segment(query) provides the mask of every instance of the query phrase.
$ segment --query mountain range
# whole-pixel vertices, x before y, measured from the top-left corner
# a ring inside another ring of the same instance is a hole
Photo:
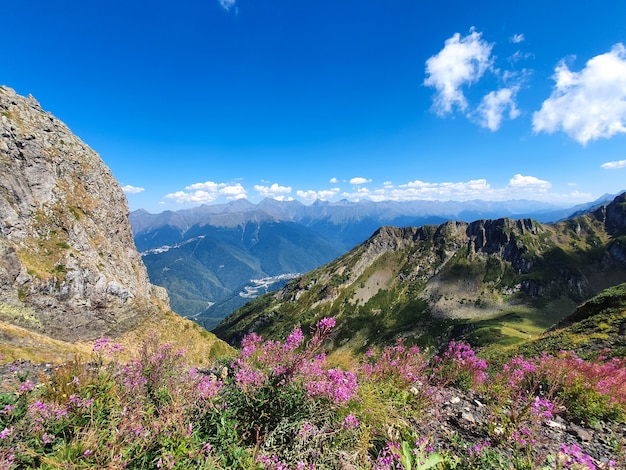
[[[290,281],[280,290],[260,296],[231,314],[213,330],[221,338],[236,345],[243,335],[254,332],[268,338],[284,337],[296,323],[305,330],[323,317],[335,317],[337,322],[334,347],[361,354],[370,346],[388,344],[401,337],[426,347],[438,347],[453,339],[463,339],[477,347],[495,345],[504,346],[517,344],[538,335],[573,312],[578,305],[604,289],[626,281],[626,192],[609,202],[555,223],[541,223],[531,219],[483,219],[472,222],[449,221],[442,224],[400,228],[389,226],[381,227],[365,242],[333,261]]]
[[[443,223],[450,220],[469,222],[480,219],[515,218],[530,218],[542,222],[552,222],[610,201],[615,195],[607,195],[588,204],[565,208],[535,201],[517,200],[495,202],[476,200],[468,201],[352,202],[344,200],[337,202],[316,202],[308,206],[296,201],[279,201],[267,198],[256,205],[242,198],[227,204],[205,205],[188,209],[152,214],[139,209],[130,214],[135,243],[142,256],[152,282],[167,289],[174,311],[199,323],[209,330],[231,312],[244,304],[257,294],[275,290],[283,286],[288,279],[307,272],[333,260],[363,242],[382,226],[404,227]]]

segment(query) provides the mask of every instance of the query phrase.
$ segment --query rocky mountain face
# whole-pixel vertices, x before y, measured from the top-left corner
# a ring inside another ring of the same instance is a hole
[[[135,247],[128,218],[129,211],[125,195],[110,171],[97,154],[71,132],[62,122],[43,110],[34,98],[18,96],[11,88],[0,87],[0,319],[66,341],[93,339],[102,335],[117,336],[137,326],[143,318],[152,314],[159,308],[167,308],[168,299],[165,290],[150,283],[145,267]]]
[[[494,341],[511,344],[542,331],[571,313],[578,304],[610,286],[626,281],[626,194],[622,194],[609,203],[587,213],[552,224],[544,224],[528,219],[478,220],[470,223],[456,222],[408,228],[382,227],[368,240],[345,255],[326,265],[290,282],[280,291],[260,297],[231,314],[213,331],[220,337],[235,344],[246,333],[254,331],[267,337],[284,335],[295,324],[310,325],[324,316],[335,316],[338,322],[336,345],[361,350],[371,343],[387,343],[399,337],[408,337],[425,345],[438,345],[452,338],[462,337],[479,345]]]

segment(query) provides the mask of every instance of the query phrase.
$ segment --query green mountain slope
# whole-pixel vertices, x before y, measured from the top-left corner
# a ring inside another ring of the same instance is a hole
[[[165,287],[170,295],[171,305],[177,313],[203,323],[203,318],[216,315],[209,307],[237,295],[250,280],[291,273],[295,274],[305,272],[337,256],[341,251],[326,240],[293,223],[249,222],[240,226],[230,227],[195,226],[187,231],[186,238],[168,246],[143,252],[143,259],[153,283]],[[169,237],[173,229],[167,232]]]
[[[543,352],[550,354],[555,354],[562,350],[575,350],[578,356],[586,359],[595,358],[600,355],[610,357],[626,357],[626,282],[607,289],[585,302],[573,313],[549,329],[539,337],[517,348],[516,352],[525,356],[539,355]]]
[[[353,351],[363,351],[373,344],[387,344],[399,336],[423,345],[438,346],[452,338],[462,337],[477,346],[493,343],[516,344],[535,336],[573,312],[577,305],[606,288],[626,281],[626,195],[620,195],[612,202],[592,212],[554,224],[541,224],[529,219],[480,220],[472,223],[450,222],[441,225],[412,228],[383,227],[368,240],[340,258],[289,283],[279,292],[263,296],[234,312],[213,331],[220,337],[235,345],[244,334],[254,331],[268,338],[286,335],[296,323],[306,328],[326,315],[337,318],[335,345]]]

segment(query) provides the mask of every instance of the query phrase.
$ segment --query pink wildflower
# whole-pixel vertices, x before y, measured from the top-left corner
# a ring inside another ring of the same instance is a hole
[[[343,420],[342,427],[349,430],[349,429],[353,429],[359,426],[359,421],[354,415],[350,414]]]

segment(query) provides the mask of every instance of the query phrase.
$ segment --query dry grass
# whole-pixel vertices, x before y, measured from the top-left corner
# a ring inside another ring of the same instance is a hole
[[[91,350],[91,346],[87,344],[74,344],[53,339],[47,336],[9,323],[5,321],[0,320],[0,353],[2,356],[1,362],[11,362],[19,359],[28,360],[34,363],[51,363],[58,364],[71,360],[76,356],[87,356]]]
[[[212,358],[234,355],[234,350],[222,341],[196,324],[171,312],[164,312],[141,323],[139,327],[124,334],[117,338],[110,338],[112,342],[119,343],[123,350],[121,357],[126,358],[136,356],[139,348],[144,340],[153,336],[161,343],[171,343],[175,349],[186,349],[185,356],[189,363],[195,365],[210,364]],[[53,339],[45,335],[0,320],[0,345],[1,363],[11,362],[17,360],[28,360],[34,363],[44,363],[61,364],[76,358],[88,359],[92,353],[94,341],[71,343]]]
[[[177,349],[185,349],[187,362],[194,365],[210,364],[210,358],[229,356],[235,354],[235,350],[224,342],[195,323],[179,316],[169,310],[141,323],[140,327],[129,332],[114,340],[122,346],[124,353],[130,357],[136,356],[143,340],[153,335],[157,337],[159,342],[171,344]]]

